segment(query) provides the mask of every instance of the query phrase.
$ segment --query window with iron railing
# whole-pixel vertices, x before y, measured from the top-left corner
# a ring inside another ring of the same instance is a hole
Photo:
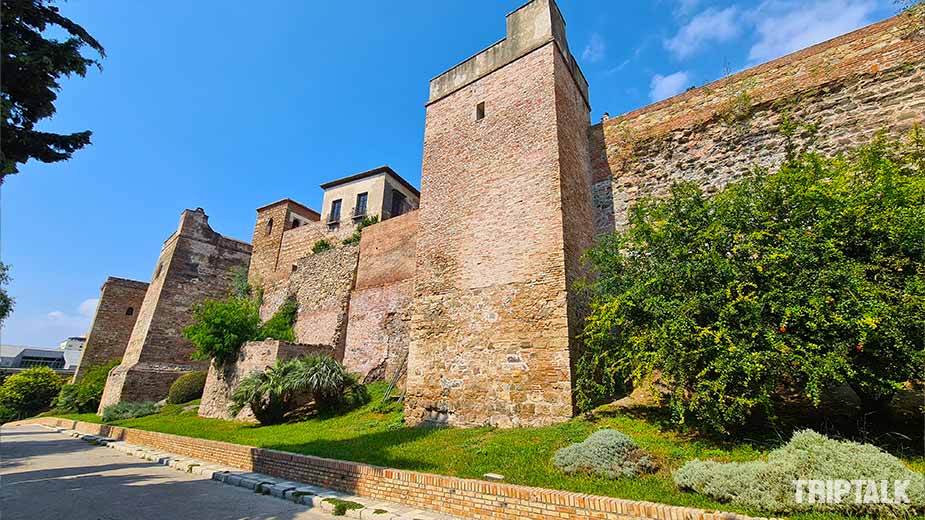
[[[328,220],[329,223],[336,223],[340,221],[341,217],[341,212],[342,202],[341,198],[333,201],[332,202]]]
[[[354,215],[353,215],[355,219],[365,217],[367,212],[368,193],[364,192],[357,195],[356,204],[354,208]]]

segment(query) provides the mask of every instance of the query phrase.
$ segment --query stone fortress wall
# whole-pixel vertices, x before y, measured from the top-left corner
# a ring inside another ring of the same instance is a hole
[[[99,302],[96,309],[78,367],[73,377],[75,382],[81,379],[90,368],[122,359],[130,338],[148,287],[148,283],[109,276],[101,288]]]
[[[838,153],[867,142],[882,128],[896,135],[925,122],[925,35],[915,32],[910,16],[900,15],[805,49],[593,126],[590,133],[596,232],[603,233],[626,226],[629,207],[641,197],[665,195],[672,182],[693,180],[711,193],[752,172],[755,166],[772,167],[780,163],[786,155],[785,138],[778,128],[784,117],[803,125],[816,125],[814,134],[801,127],[794,141],[799,147],[813,143],[813,148],[825,153]]]
[[[182,329],[190,323],[194,307],[205,300],[226,298],[229,293],[234,269],[247,268],[251,254],[251,244],[224,237],[212,230],[208,223],[208,218],[201,208],[183,211],[177,231],[165,242],[141,307],[121,364],[110,372],[100,405],[100,413],[106,406],[122,401],[157,401],[165,397],[172,382],[182,374],[207,367],[207,363],[191,360],[194,346],[182,336]]]
[[[179,334],[192,306],[206,297],[223,297],[230,265],[249,265],[248,280],[263,289],[262,319],[267,319],[290,297],[300,306],[295,326],[296,342],[326,349],[367,382],[405,374],[406,418],[412,424],[523,426],[549,424],[571,418],[573,365],[580,351],[576,340],[586,308],[572,284],[586,273],[579,257],[597,234],[621,230],[626,224],[629,207],[642,196],[663,196],[673,182],[691,179],[712,192],[754,171],[754,166],[772,167],[784,158],[786,139],[779,126],[785,118],[803,125],[792,141],[830,154],[857,146],[882,129],[895,134],[925,121],[925,34],[914,32],[907,16],[895,17],[598,124],[590,125],[588,86],[568,48],[563,17],[553,0],[534,0],[508,14],[506,38],[432,80],[427,106],[420,209],[366,228],[358,245],[340,244],[352,234],[354,218],[341,227],[327,224],[320,213],[287,198],[258,209],[252,248],[211,232],[201,211],[184,213],[179,232],[166,242],[138,315],[122,364],[111,372],[102,405],[121,400],[158,400],[179,374],[205,365],[188,360],[191,348]],[[238,369],[257,369],[306,346],[262,345]],[[227,404],[211,398],[205,413],[221,417]],[[323,237],[338,247],[315,255],[311,247]],[[232,384],[216,380],[226,395]]]

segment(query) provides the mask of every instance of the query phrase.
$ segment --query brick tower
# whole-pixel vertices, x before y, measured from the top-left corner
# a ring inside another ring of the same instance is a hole
[[[571,290],[571,283],[581,275],[580,255],[592,242],[592,212],[588,145],[589,111],[586,82],[567,46],[564,21],[553,0],[534,0],[507,15],[507,38],[432,80],[427,104],[414,304],[411,328],[405,418],[412,423],[429,422],[455,425],[534,426],[567,420],[573,413],[571,390],[571,354],[582,317],[581,305]]]
[[[286,265],[281,271],[278,265],[284,232],[309,223],[319,222],[320,215],[315,211],[291,199],[284,199],[257,209],[257,218],[252,241],[253,253],[249,267],[248,278],[252,284],[261,285],[284,278],[289,274],[290,266]]]
[[[140,309],[121,363],[110,372],[100,404],[100,413],[107,406],[122,401],[156,401],[165,398],[172,382],[187,371],[207,369],[208,363],[190,359],[195,348],[181,333],[191,320],[193,308],[207,299],[219,299],[227,297],[232,284],[233,270],[242,268],[247,269],[251,253],[251,244],[227,238],[212,230],[208,223],[208,217],[201,208],[182,212],[178,229],[164,244]]]
[[[79,381],[90,368],[122,359],[147,290],[148,284],[144,282],[113,277],[109,277],[101,288],[100,297],[78,367],[72,381]]]

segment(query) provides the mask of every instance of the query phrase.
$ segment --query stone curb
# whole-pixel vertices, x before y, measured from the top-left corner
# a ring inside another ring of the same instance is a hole
[[[348,509],[343,516],[351,518],[383,520],[453,520],[450,516],[399,504],[356,496],[319,487],[281,479],[258,473],[248,472],[229,467],[220,466],[104,437],[82,433],[75,430],[57,428],[40,424],[44,428],[96,445],[108,447],[129,455],[162,465],[182,472],[196,474],[221,483],[251,490],[255,492],[315,508],[330,514],[334,512],[335,504],[327,499],[338,499],[363,505],[361,509]]]

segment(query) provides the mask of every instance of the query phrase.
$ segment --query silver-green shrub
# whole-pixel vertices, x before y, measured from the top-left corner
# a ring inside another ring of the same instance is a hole
[[[104,408],[102,415],[103,422],[110,422],[134,418],[141,417],[158,413],[159,409],[158,405],[153,402],[120,402]]]
[[[581,473],[589,473],[614,478],[625,476],[633,476],[654,471],[658,467],[651,456],[643,450],[628,436],[618,431],[610,429],[602,429],[591,434],[585,441],[562,448],[554,454],[553,463],[556,467],[568,474]]]
[[[730,502],[747,507],[752,507],[775,513],[788,513],[804,511],[827,511],[861,515],[901,517],[908,516],[925,507],[925,478],[905,467],[900,460],[872,445],[834,440],[810,430],[804,430],[794,434],[787,444],[769,453],[766,461],[720,463],[713,461],[692,460],[674,473],[674,481],[681,489],[694,491],[724,502]],[[856,503],[853,491],[839,503],[811,503],[805,499],[802,503],[797,501],[794,480],[846,481],[857,480],[888,481],[891,492],[895,481],[910,480],[906,493],[911,502],[907,504],[861,503]]]

